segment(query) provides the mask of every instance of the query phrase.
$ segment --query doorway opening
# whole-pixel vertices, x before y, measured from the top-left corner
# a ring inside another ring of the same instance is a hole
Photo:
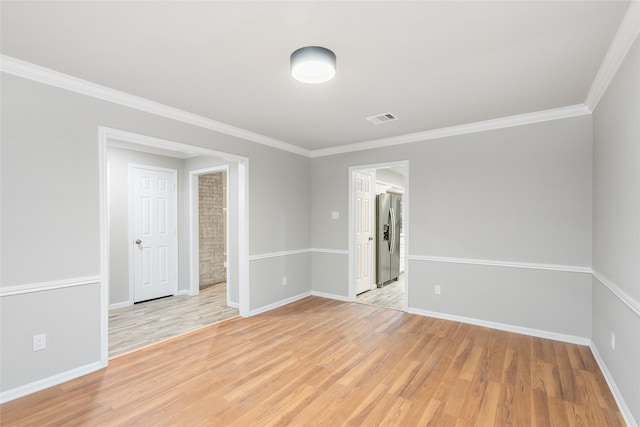
[[[234,211],[230,204],[237,204],[237,193],[232,190],[235,186],[232,179],[235,174],[235,167],[228,165],[223,165],[191,170],[188,177],[190,204],[190,232],[191,236],[190,259],[190,295],[197,295],[202,290],[208,289],[211,293],[211,286],[217,287],[226,286],[226,304],[230,307],[239,308],[238,302],[237,288],[228,285],[235,282],[235,276],[236,272],[232,267],[234,263],[232,259],[237,250],[235,241],[230,239],[230,235],[235,231],[230,229],[229,213]],[[231,226],[236,224],[231,220]]]
[[[101,363],[106,366],[110,356],[137,348],[237,314],[247,316],[249,312],[248,261],[248,158],[109,128],[99,128],[100,177],[101,313]],[[217,278],[223,277],[216,285],[199,289],[200,267],[199,262],[200,232],[198,176],[206,173],[220,173],[224,175],[223,182],[225,218],[222,222],[222,236],[217,236],[217,243],[222,238],[223,270],[217,272]],[[170,281],[174,276],[176,282],[160,293],[168,293],[171,298],[155,299],[161,295],[154,295],[143,300],[154,299],[134,306],[136,278],[143,283]],[[166,268],[171,247],[162,241],[158,250],[151,248],[155,237],[148,230],[157,230],[174,238],[177,254],[175,269]],[[122,180],[121,167],[124,163],[133,177],[131,181],[152,192],[136,194],[135,185],[129,186],[127,197],[117,197],[118,179]],[[131,321],[127,317],[140,319],[139,342],[135,343],[136,330],[123,332],[116,338],[123,341],[118,351],[110,351],[110,346],[120,328]],[[177,202],[174,214],[162,190],[169,190],[174,185]],[[172,170],[176,176],[175,185],[165,175],[159,177],[154,188],[153,173],[161,174]],[[119,216],[114,214],[118,209],[127,211],[130,222],[118,223]],[[159,320],[169,319],[170,324],[158,325]],[[170,222],[172,214],[178,221]],[[149,219],[146,224],[140,217]],[[211,310],[212,305],[221,309]]]
[[[408,161],[401,161],[351,167],[349,171],[350,206],[349,225],[349,290],[350,300],[365,304],[373,305],[405,311],[408,305],[408,267],[406,252],[408,245],[408,208],[409,204]]]
[[[227,187],[226,169],[201,175],[198,178],[198,199],[199,207],[198,211],[199,235],[199,290],[209,287],[226,283],[227,279],[227,255],[226,251],[227,225],[227,205],[226,201]]]

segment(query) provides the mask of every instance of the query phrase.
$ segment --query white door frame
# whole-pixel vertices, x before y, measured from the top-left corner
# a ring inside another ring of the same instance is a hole
[[[375,218],[375,196],[376,174],[375,170],[365,170],[362,169],[354,171],[352,176],[355,181],[355,174],[358,173],[369,176],[371,181],[369,192],[370,210],[368,214],[369,216],[371,236],[372,240],[369,241],[370,248],[369,265],[370,267],[368,272],[370,281],[368,290],[372,290],[375,285],[375,262],[377,246],[377,238],[375,230],[376,229]],[[356,215],[356,207],[354,204],[354,238],[359,225],[358,215]],[[357,271],[356,258],[354,258],[354,278]],[[354,190],[353,196],[355,197],[356,193]],[[357,281],[354,281],[354,289]],[[355,292],[356,296],[358,291],[356,288]],[[354,255],[358,250],[354,249],[355,250]],[[353,243],[357,245],[357,242]]]
[[[405,167],[404,185],[405,192],[402,202],[403,206],[402,213],[403,226],[405,238],[405,270],[404,275],[405,285],[405,289],[403,301],[403,310],[406,311],[408,306],[408,296],[410,291],[409,266],[408,260],[410,235],[409,208],[409,160],[382,163],[354,166],[349,167],[348,179],[349,199],[349,214],[348,235],[349,241],[348,264],[349,275],[348,284],[348,288],[349,301],[356,301],[355,284],[355,218],[354,220],[355,210],[353,197],[354,191],[353,185],[355,172],[367,169],[377,169],[395,166],[401,166]]]
[[[199,176],[217,172],[225,172],[226,187],[227,189],[226,196],[227,216],[230,208],[229,201],[229,165],[222,165],[213,167],[189,171],[189,209],[190,257],[190,295],[198,295],[200,286],[199,279],[199,208]],[[233,281],[232,272],[227,261],[226,276],[227,300],[227,306],[231,307],[238,308],[239,304],[230,301],[229,283]],[[230,248],[229,222],[227,217],[226,228],[226,251],[229,252]],[[229,255],[226,259],[229,260]]]
[[[107,176],[107,146],[117,146],[123,149],[123,143],[133,146],[142,146],[182,153],[187,157],[191,155],[200,155],[221,158],[238,165],[238,204],[239,208],[237,214],[239,240],[238,245],[238,255],[239,315],[246,317],[250,316],[249,303],[249,262],[248,258],[249,238],[249,159],[245,157],[195,146],[110,128],[98,126],[98,180],[100,247],[100,365],[105,368],[108,364],[108,323],[109,301],[109,238]]]
[[[178,181],[176,169],[145,165],[128,162],[128,224],[129,258],[129,302],[134,305],[135,299],[135,273],[134,250],[133,241],[134,243],[134,190],[133,169],[142,169],[172,173],[176,185]],[[175,270],[177,277],[171,289],[173,295],[178,295],[178,283],[180,275],[180,269],[178,260],[179,248],[179,239],[180,233],[178,221],[178,215],[179,193],[180,193],[176,187],[173,213],[176,227],[175,238],[176,249]]]

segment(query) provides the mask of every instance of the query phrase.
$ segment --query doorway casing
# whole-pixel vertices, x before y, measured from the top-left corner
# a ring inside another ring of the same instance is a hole
[[[405,290],[403,298],[403,310],[406,311],[408,307],[408,297],[410,289],[409,263],[407,262],[410,245],[409,197],[410,193],[409,188],[409,160],[354,166],[349,167],[348,179],[349,199],[349,222],[348,226],[349,240],[348,263],[349,278],[348,283],[349,301],[356,301],[356,296],[355,283],[356,279],[355,254],[356,247],[355,231],[354,180],[354,174],[359,171],[371,169],[377,169],[400,166],[404,168],[404,187],[405,193],[403,196],[402,217],[405,240],[405,269],[404,273],[405,283]]]
[[[249,159],[241,156],[134,133],[106,127],[98,127],[99,186],[100,256],[100,365],[105,368],[108,364],[108,322],[109,300],[109,240],[107,176],[107,147],[111,145],[122,148],[124,143],[132,146],[143,146],[152,149],[165,150],[187,154],[221,158],[231,163],[237,164],[238,174],[238,208],[236,213],[238,228],[237,263],[239,300],[239,315],[249,317],[249,261],[248,256],[249,238],[248,223],[249,225],[248,187]],[[190,248],[193,243],[191,232],[190,239]],[[192,231],[191,223],[189,230]]]
[[[229,213],[229,182],[230,178],[228,165],[223,165],[195,170],[189,172],[189,225],[190,243],[189,247],[190,251],[190,284],[189,295],[198,295],[200,286],[199,280],[200,272],[200,268],[199,261],[200,257],[199,236],[199,177],[207,174],[219,172],[225,172],[226,188],[226,204]],[[230,296],[229,283],[233,280],[231,268],[227,268],[226,275],[227,301],[227,305],[235,308],[239,308],[239,304],[230,301]],[[230,251],[230,235],[228,231],[229,225],[227,220],[226,240],[225,245],[227,251]]]

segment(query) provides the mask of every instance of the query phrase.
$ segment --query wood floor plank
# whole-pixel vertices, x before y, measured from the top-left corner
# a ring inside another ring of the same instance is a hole
[[[198,426],[379,425],[402,426],[624,426],[624,421],[588,347],[547,340],[359,304],[310,297],[252,318],[235,318],[112,359],[106,369],[1,405],[2,426],[123,426],[127,425]]]

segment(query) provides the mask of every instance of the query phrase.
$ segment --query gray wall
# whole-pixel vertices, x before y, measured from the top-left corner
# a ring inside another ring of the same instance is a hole
[[[593,267],[637,302],[640,297],[640,273],[636,267],[640,254],[640,121],[640,49],[637,42],[593,115],[573,118],[347,154],[309,159],[218,133],[16,77],[2,75],[1,157],[2,249],[1,287],[99,275],[98,174],[97,126],[107,126],[249,157],[250,255],[309,248],[348,249],[348,167],[397,160],[409,160],[410,224],[408,255],[583,266],[590,266],[593,228]],[[591,338],[605,361],[636,419],[640,421],[640,339],[640,323],[636,315],[599,281],[587,274],[433,262],[410,260],[409,307]],[[99,291],[95,283],[82,286],[1,297],[1,391],[5,391],[86,365],[99,360]],[[347,296],[347,255],[314,252],[251,260],[250,265],[251,311],[312,291]],[[32,334],[47,333],[48,349],[38,353],[31,352]],[[615,352],[608,344],[612,329],[618,337]],[[436,299],[432,292],[434,283],[442,286],[442,294]],[[190,159],[193,169],[204,167],[201,159]],[[339,220],[331,220],[331,211],[340,211]],[[235,176],[233,164],[230,170],[231,187]],[[288,286],[282,286],[281,277],[288,276]]]
[[[178,188],[183,189],[183,160],[175,158],[129,150],[109,147],[107,151],[108,175],[109,233],[110,240],[109,273],[109,290],[110,304],[125,302],[131,300],[130,289],[130,252],[132,244],[129,239],[129,172],[128,167],[129,163],[173,169],[177,170]],[[186,217],[184,210],[185,206],[182,198],[178,197],[178,229],[183,231]],[[183,281],[185,276],[181,268],[179,282]],[[181,231],[178,235],[180,239],[186,238]],[[182,258],[185,254],[179,251],[178,257]]]
[[[99,303],[100,295],[98,283],[85,286],[81,286],[27,294],[8,296],[0,298],[0,321],[2,325],[2,332],[0,336],[1,361],[0,390],[5,391],[49,377],[53,374],[67,371],[97,362],[100,358],[99,349],[100,332],[99,327]],[[32,352],[33,335],[46,333],[46,350]]]
[[[283,251],[309,247],[309,159],[226,135],[2,73],[1,116],[2,254],[1,286],[12,286],[98,275],[99,268],[98,126],[105,126],[249,157],[249,254]],[[1,369],[3,373],[11,372],[11,380],[1,385],[3,391],[56,375],[99,359],[98,336],[100,304],[92,285],[69,288],[64,293],[66,303],[61,305],[55,295],[60,291],[46,291],[2,298],[2,304],[12,307],[2,312]],[[281,289],[266,277],[256,274],[250,277],[251,297],[251,309],[280,301]],[[49,343],[60,342],[68,336],[93,338],[67,340],[63,358],[51,348],[37,353],[42,369],[34,370],[32,364],[24,362],[32,359],[32,331],[46,332]],[[310,265],[285,263],[288,275],[310,277]],[[62,324],[55,320],[59,310],[65,310],[70,306],[83,308],[72,312],[74,317]],[[276,257],[259,263],[272,263],[281,269],[282,262]],[[298,288],[291,285],[286,292],[296,292]]]
[[[589,267],[591,263],[591,236],[592,122],[589,116],[578,117],[390,147],[312,159],[311,172],[311,241],[314,248],[348,250],[348,167],[409,159],[409,256],[430,256]],[[481,266],[473,268],[462,264],[438,265],[434,262],[411,260],[409,280],[409,308],[434,311],[588,338],[591,325],[590,294],[590,274],[547,271],[543,274],[524,269],[512,269],[498,273],[495,268]],[[348,274],[346,261],[337,266],[332,265],[334,256],[313,253],[312,273],[344,277],[341,291],[336,289],[335,282],[313,279],[314,291],[347,295]],[[539,302],[553,300],[532,313],[531,299]],[[512,295],[509,311],[504,311],[504,295]],[[433,290],[435,284],[442,285],[442,294],[436,299]],[[475,301],[481,308],[469,306],[469,295],[479,296]],[[341,211],[340,220],[331,220],[331,210]],[[342,273],[334,271],[342,265]]]
[[[313,291],[320,292],[333,296],[337,296],[346,299],[348,298],[348,256],[341,254],[317,252],[312,252],[311,257],[312,275],[311,282]]]
[[[253,260],[250,264],[250,277],[261,277],[261,282],[251,280],[250,289],[250,294],[252,295],[251,310],[253,311],[272,304],[274,300],[279,301],[287,300],[300,295],[311,292],[310,275],[311,268],[310,263],[310,254],[307,252],[285,256]],[[260,287],[269,286],[269,293],[265,292]],[[287,284],[283,285],[282,277],[287,277]]]
[[[640,305],[640,226],[640,40],[636,41],[593,114],[594,121],[593,250],[593,269],[635,301],[636,307]],[[618,298],[598,278],[593,279],[593,321],[592,340],[605,362],[633,415],[636,423],[640,423],[640,316]],[[612,349],[609,343],[612,330],[616,335],[616,350]]]

